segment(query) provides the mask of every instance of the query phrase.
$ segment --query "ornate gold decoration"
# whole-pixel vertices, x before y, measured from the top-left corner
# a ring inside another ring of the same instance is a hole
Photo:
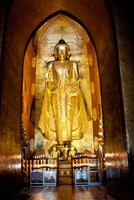
[[[94,94],[95,92],[95,87],[94,82],[91,82],[91,93]]]
[[[99,145],[98,138],[96,137],[94,137],[94,147],[95,151],[98,151],[99,147]]]
[[[97,119],[97,112],[96,108],[93,108],[92,113],[92,117],[95,122]]]
[[[103,126],[102,114],[101,114],[99,119],[99,123],[98,134],[98,140],[100,144],[100,145],[104,145],[104,139]]]
[[[33,57],[32,60],[32,67],[35,68],[36,66],[36,57]]]

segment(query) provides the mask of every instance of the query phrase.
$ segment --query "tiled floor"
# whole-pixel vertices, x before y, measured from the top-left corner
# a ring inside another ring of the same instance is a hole
[[[70,185],[60,185],[62,186],[54,187],[36,188],[32,188],[30,194],[30,198],[29,196],[28,200],[115,200],[114,198],[109,195],[105,187],[101,186],[93,187],[73,187]]]

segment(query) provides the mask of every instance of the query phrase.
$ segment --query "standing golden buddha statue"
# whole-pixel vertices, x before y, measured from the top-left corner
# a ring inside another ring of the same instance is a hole
[[[71,61],[70,58],[71,55],[69,45],[62,39],[54,46],[54,54],[55,60],[48,62],[46,67],[45,82],[45,91],[42,109],[39,122],[39,127],[42,133],[47,139],[52,140],[56,140],[60,145],[66,141],[71,141],[77,139],[82,139],[87,123],[87,118],[86,108],[80,86],[80,79],[78,65],[77,61]]]

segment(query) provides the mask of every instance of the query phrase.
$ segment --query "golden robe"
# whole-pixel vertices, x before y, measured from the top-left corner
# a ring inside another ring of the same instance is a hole
[[[39,122],[39,127],[42,133],[47,139],[51,140],[55,140],[59,143],[66,141],[70,141],[82,138],[87,124],[87,116],[86,109],[83,98],[82,92],[80,88],[80,80],[77,62],[66,60],[64,61],[52,61],[47,64],[46,76],[45,77],[46,79],[44,99]]]

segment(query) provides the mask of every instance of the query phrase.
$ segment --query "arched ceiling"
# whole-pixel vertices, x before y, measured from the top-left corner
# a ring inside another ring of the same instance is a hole
[[[107,9],[103,1],[93,0],[88,1],[84,0],[83,1],[79,0],[75,1],[69,0],[50,0],[52,1],[46,0],[45,1],[39,0],[24,0],[22,1],[14,0],[10,9],[8,20],[7,31],[7,39],[6,37],[7,45],[7,49],[9,45],[15,54],[16,58],[19,63],[23,63],[22,62],[25,46],[31,34],[40,23],[45,19],[54,13],[62,11],[66,12],[80,20],[82,24],[84,24],[87,29],[91,35],[94,41],[97,51],[100,65],[103,57],[106,52],[108,47],[110,52],[112,48],[112,42],[109,45],[109,41],[112,41],[112,35],[111,26]]]

